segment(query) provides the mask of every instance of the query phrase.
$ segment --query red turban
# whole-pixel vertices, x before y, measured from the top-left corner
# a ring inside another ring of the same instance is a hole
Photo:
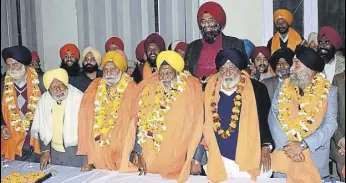
[[[124,51],[124,44],[122,40],[120,38],[116,37],[113,37],[109,38],[105,45],[105,49],[106,53],[108,49],[112,44],[115,44],[120,50]]]
[[[31,51],[32,59],[39,63],[40,61],[40,59],[37,52],[35,51]]]
[[[319,40],[324,36],[326,36],[335,48],[338,49],[341,47],[342,43],[342,39],[339,33],[333,28],[328,26],[324,26],[324,28],[323,26],[319,32]]]
[[[143,40],[137,45],[136,49],[135,53],[136,51],[136,57],[138,61],[143,62],[143,58],[145,53],[144,48],[144,44],[145,40]]]
[[[77,60],[79,60],[80,56],[79,50],[76,45],[72,44],[67,44],[63,46],[60,50],[60,58],[63,59],[64,59],[65,55],[68,51],[71,51],[74,55]]]
[[[222,28],[224,28],[226,24],[226,15],[224,9],[218,3],[214,2],[209,2],[205,3],[199,8],[197,16],[198,24],[199,25],[200,25],[202,17],[205,13],[209,13],[219,24]]]
[[[176,51],[176,52],[180,49],[185,52],[186,52],[187,44],[188,43],[183,42],[179,42],[175,48],[174,51]]]
[[[146,54],[148,48],[151,43],[155,43],[160,50],[160,52],[165,51],[166,49],[165,43],[163,38],[158,34],[157,33],[153,33],[149,35],[146,39],[144,43],[144,50]]]
[[[262,47],[257,47],[253,50],[251,58],[252,61],[254,62],[256,58],[259,54],[260,53],[261,53],[266,57],[268,61],[271,59],[271,55],[270,51],[267,47],[261,46]]]

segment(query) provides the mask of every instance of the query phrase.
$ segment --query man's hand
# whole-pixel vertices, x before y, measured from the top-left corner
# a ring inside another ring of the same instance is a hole
[[[304,162],[305,161],[305,157],[303,153],[301,153],[297,155],[292,158],[291,158],[293,162]]]
[[[1,134],[4,139],[7,140],[11,138],[11,133],[9,129],[10,128],[6,128],[8,127],[4,125],[5,126],[2,126],[1,130]]]
[[[304,149],[301,147],[301,143],[297,141],[292,141],[288,143],[284,148],[285,153],[288,157],[292,159],[299,155],[303,152]]]
[[[263,172],[265,173],[270,171],[271,169],[271,151],[269,147],[265,146],[263,148],[262,146],[261,155],[261,161],[260,170],[263,166]]]
[[[344,138],[340,140],[339,144],[338,144],[340,148],[345,149],[345,138]]]
[[[193,175],[200,175],[202,171],[200,162],[193,160],[191,163],[191,167],[190,174]]]
[[[140,174],[139,174],[140,176],[144,174],[145,176],[147,173],[147,169],[145,160],[143,154],[136,155],[138,156],[138,166]]]
[[[51,162],[51,157],[50,152],[42,152],[40,156],[40,168],[42,171],[46,169],[49,163],[50,164]]]
[[[91,164],[85,164],[81,167],[81,171],[83,172],[90,171],[95,168],[94,167],[92,164]]]
[[[341,156],[345,156],[345,149],[343,148],[342,147],[339,151],[339,153]]]

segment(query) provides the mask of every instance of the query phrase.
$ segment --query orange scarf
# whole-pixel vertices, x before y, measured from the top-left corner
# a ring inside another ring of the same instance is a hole
[[[243,71],[242,73],[245,77],[244,89],[242,93],[242,104],[239,125],[239,133],[237,146],[235,163],[239,165],[240,171],[248,171],[252,178],[251,179],[255,181],[260,174],[260,168],[261,151],[260,136],[259,123],[257,111],[257,107],[253,87],[249,75]],[[207,165],[208,169],[208,180],[210,180],[214,183],[217,183],[228,179],[225,168],[223,163],[213,128],[213,120],[211,107],[212,93],[213,93],[215,84],[219,75],[215,74],[208,82],[205,92],[205,119],[206,119],[203,130],[205,147],[209,150],[208,163]],[[216,95],[216,101],[219,101],[219,93],[221,85],[221,81],[220,80],[215,91]]]
[[[272,155],[272,170],[276,172],[287,174],[287,183],[321,183],[321,178],[319,172],[314,163],[312,159],[310,151],[307,149],[303,151],[305,157],[305,161],[300,163],[294,162],[289,158],[286,155],[283,151],[276,150]],[[327,100],[328,99],[324,100],[321,108],[314,118],[315,122],[310,126],[310,130],[307,135],[308,137],[315,132],[319,128],[323,121],[327,108]],[[293,93],[291,105],[290,109],[292,112],[292,120],[299,114],[299,107],[298,109],[299,104],[297,100],[296,93]]]
[[[146,61],[143,66],[143,80],[150,78],[153,74],[149,63],[150,62]]]
[[[289,30],[288,34],[289,38],[288,39],[288,43],[287,47],[294,51],[295,51],[296,47],[296,46],[300,44],[302,40],[300,35],[294,29],[290,27]],[[272,40],[271,51],[272,56],[273,54],[273,53],[281,48],[280,38],[280,34],[278,31],[274,36]]]
[[[3,118],[7,127],[8,127],[11,133],[11,138],[7,140],[1,138],[1,154],[5,156],[4,157],[9,159],[11,160],[15,160],[15,155],[22,156],[22,149],[26,136],[27,135],[23,132],[17,132],[11,125],[11,115],[8,109],[8,105],[5,101],[5,97],[2,97],[2,112]],[[27,92],[28,100],[32,94],[33,89],[33,85],[31,76],[31,72],[29,67],[26,68],[27,82]],[[40,154],[40,148],[38,139],[31,137],[30,140],[30,145],[34,147],[34,149],[35,153]],[[14,90],[13,93],[14,98],[16,105],[17,103],[17,97],[16,90]],[[19,115],[19,109],[17,105],[17,112]],[[30,131],[26,132],[30,134]],[[41,93],[38,95],[41,96]]]

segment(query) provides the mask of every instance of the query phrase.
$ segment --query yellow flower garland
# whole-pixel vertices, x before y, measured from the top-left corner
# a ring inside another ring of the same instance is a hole
[[[109,133],[109,138],[111,138],[110,130],[114,128],[116,121],[119,118],[118,113],[124,93],[128,85],[133,80],[124,72],[121,79],[117,85],[116,90],[111,90],[108,96],[107,90],[107,86],[106,82],[102,79],[97,89],[97,94],[96,99],[94,103],[95,107],[94,112],[94,117],[93,134],[95,139],[101,136],[101,135]],[[101,147],[103,147],[110,144],[109,139],[105,139],[107,140],[100,139],[99,142]]]
[[[186,90],[186,83],[189,73],[181,73],[178,77],[178,81],[174,83],[172,89],[165,92],[163,87],[161,83],[158,83],[156,90],[155,101],[153,104],[149,104],[149,100],[150,92],[148,87],[145,88],[142,94],[141,98],[139,102],[139,109],[138,132],[138,140],[137,142],[141,145],[145,143],[149,143],[150,147],[154,148],[156,152],[159,152],[161,144],[163,141],[165,132],[167,131],[167,126],[165,116],[170,110],[173,102],[175,102],[181,93]],[[153,111],[148,114],[143,111],[147,111],[146,110]]]
[[[300,96],[298,86],[294,86],[290,83],[290,79],[285,80],[284,84],[281,89],[279,102],[278,106],[279,110],[278,118],[280,122],[282,128],[286,134],[291,140],[300,141],[307,137],[307,133],[310,131],[309,127],[314,123],[314,119],[315,115],[319,112],[322,105],[322,101],[326,99],[329,92],[331,88],[330,82],[326,79],[324,74],[320,73],[314,77],[313,82],[309,86],[304,89],[304,96]],[[298,104],[299,102],[300,111],[296,118],[292,120],[291,114],[291,110],[290,106],[292,101],[293,93],[296,93]]]
[[[24,119],[21,119],[20,113],[18,107],[16,99],[15,101],[16,96],[12,96],[16,93],[14,91],[15,89],[13,81],[11,77],[7,75],[5,77],[4,92],[5,102],[7,103],[9,112],[11,117],[11,120],[10,125],[18,132],[25,132],[29,130],[30,128],[30,122],[33,120],[36,107],[41,94],[39,87],[39,82],[38,75],[35,70],[34,68],[29,68],[31,76],[32,82],[32,87],[33,91],[31,96],[28,96],[28,101],[27,112]]]
[[[244,84],[245,80],[244,76],[242,74],[241,79],[241,80],[238,84],[236,92],[236,95],[234,99],[234,106],[232,109],[233,115],[232,113],[231,117],[228,130],[221,129],[221,119],[218,113],[217,106],[217,102],[213,100],[215,99],[216,91],[215,93],[217,82],[218,84],[218,78],[215,85],[215,88],[212,95],[212,100],[211,105],[213,120],[214,124],[213,125],[214,131],[218,133],[223,139],[227,139],[231,137],[231,133],[234,132],[237,126],[237,121],[239,120],[240,116],[241,109],[242,103],[242,96],[241,94],[244,88]]]

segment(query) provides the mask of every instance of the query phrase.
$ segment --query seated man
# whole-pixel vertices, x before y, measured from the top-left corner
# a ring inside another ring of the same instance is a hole
[[[233,178],[246,178],[254,180],[260,175],[260,169],[263,169],[261,177],[271,177],[271,162],[270,155],[274,144],[269,129],[267,119],[270,107],[270,101],[266,87],[260,82],[250,79],[249,75],[246,71],[248,60],[246,55],[242,52],[236,49],[227,49],[219,52],[216,58],[215,62],[218,73],[211,77],[205,89],[205,121],[203,134],[204,138],[203,142],[207,150],[208,162],[204,168],[209,180],[213,182],[225,181],[228,177]]]
[[[122,153],[130,154],[133,148],[132,144],[134,141],[135,135],[132,136],[133,139],[128,141],[123,141],[126,134],[132,131],[135,132],[135,125],[130,126],[132,100],[136,89],[136,85],[126,73],[127,66],[127,62],[124,56],[119,51],[109,51],[106,54],[101,64],[101,68],[103,69],[103,78],[97,78],[92,82],[84,94],[81,104],[81,108],[79,114],[79,144],[78,155],[86,155],[88,158],[88,164],[93,165],[99,169],[103,169],[124,171],[128,171],[128,169],[120,169],[121,161],[123,156]],[[126,143],[131,143],[131,146],[126,146]],[[124,164],[128,164],[129,159],[126,160]]]
[[[137,127],[137,136],[135,152],[136,154],[133,161],[139,168],[142,173],[150,173],[159,174],[166,178],[178,179],[178,182],[185,182],[188,178],[193,155],[202,135],[203,105],[203,100],[201,86],[199,80],[193,77],[187,72],[183,72],[184,64],[183,58],[177,53],[173,51],[164,51],[158,55],[156,62],[158,70],[152,77],[144,80],[139,86],[139,91],[137,99],[134,103],[133,113]]]
[[[40,141],[41,155],[40,159],[41,171],[47,168],[48,163],[56,165],[79,167],[83,166],[82,170],[90,168],[85,164],[86,160],[85,156],[80,156],[76,155],[78,138],[78,114],[83,93],[79,90],[71,85],[68,84],[68,73],[63,69],[59,68],[46,72],[43,77],[43,82],[45,87],[48,91],[43,94],[38,103],[33,122],[31,132],[34,136],[39,137]]]
[[[278,178],[287,177],[289,182],[312,183],[321,182],[321,178],[329,177],[329,163],[330,145],[331,139],[338,126],[337,119],[338,108],[337,95],[337,88],[331,84],[323,73],[325,63],[316,51],[309,47],[298,46],[293,61],[290,78],[285,80],[281,89],[277,91],[274,97],[269,115],[269,124],[272,135],[277,146],[272,157],[274,177]]]

